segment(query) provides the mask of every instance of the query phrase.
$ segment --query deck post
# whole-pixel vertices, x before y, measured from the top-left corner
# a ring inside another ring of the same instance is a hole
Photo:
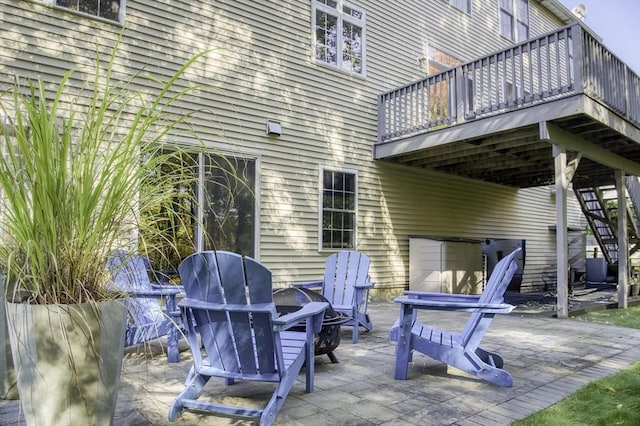
[[[386,113],[384,101],[384,96],[379,94],[378,99],[378,103],[377,108],[378,108],[377,131],[377,142],[379,143],[383,142],[383,137],[386,133],[385,123],[386,121]]]
[[[567,196],[568,184],[567,171],[566,150],[563,146],[553,143],[553,151],[555,170],[556,196],[556,228],[557,232],[556,236],[557,256],[557,306],[556,313],[558,318],[568,318],[568,242],[567,219]]]
[[[629,265],[629,255],[627,233],[627,223],[628,219],[627,212],[627,204],[625,178],[625,170],[615,169],[615,184],[617,193],[618,211],[617,223],[618,229],[617,228],[618,252],[618,292],[617,296],[618,300],[618,308],[627,308],[627,286],[629,273],[628,263]]]
[[[455,87],[454,91],[456,109],[455,110],[454,123],[461,123],[465,121],[465,94],[467,91],[465,84],[466,79],[463,71],[463,67],[459,66],[455,68]]]
[[[583,30],[579,24],[575,24],[570,27],[573,52],[573,68],[574,88],[573,86],[574,93],[579,94],[584,93],[583,71],[585,63],[585,59],[584,55],[589,53],[583,51]]]

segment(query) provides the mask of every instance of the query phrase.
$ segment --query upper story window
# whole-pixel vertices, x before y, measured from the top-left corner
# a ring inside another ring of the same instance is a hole
[[[499,16],[500,34],[505,37],[515,42],[521,42],[529,39],[529,5],[528,0],[499,0]]]
[[[321,210],[320,221],[321,235],[320,250],[326,250],[355,249],[356,229],[356,205],[357,201],[356,178],[356,172],[344,170],[334,170],[323,168],[321,172],[322,187],[321,192]]]
[[[124,14],[125,0],[47,0],[50,4],[60,7],[65,8],[89,15],[108,20],[119,22],[123,22]]]
[[[471,1],[473,0],[448,0],[449,3],[455,7],[469,14],[471,13]]]
[[[435,47],[428,43],[427,48],[427,58],[428,62],[427,67],[427,74],[430,75],[436,74],[450,68],[453,68],[461,64],[461,62],[458,58],[453,56],[446,52]]]
[[[316,61],[328,64],[350,73],[361,75],[365,76],[365,12],[361,9],[353,6],[341,0],[312,0],[313,35],[313,54]]]

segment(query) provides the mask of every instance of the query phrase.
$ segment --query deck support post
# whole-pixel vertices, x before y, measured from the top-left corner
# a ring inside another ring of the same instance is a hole
[[[567,194],[568,188],[567,165],[567,157],[566,150],[563,146],[553,143],[553,154],[555,167],[556,221],[557,273],[557,304],[556,313],[558,318],[568,318],[568,245],[567,210]]]
[[[617,290],[618,308],[627,308],[627,290],[629,271],[628,264],[629,266],[628,232],[627,223],[628,219],[627,212],[627,204],[625,178],[625,170],[615,169],[615,184],[617,193],[618,213],[617,221],[618,259],[618,286]]]

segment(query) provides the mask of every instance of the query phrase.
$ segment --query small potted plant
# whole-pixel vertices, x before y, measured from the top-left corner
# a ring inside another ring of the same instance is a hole
[[[6,278],[6,301],[7,321],[21,402],[28,425],[110,424],[114,414],[123,352],[125,311],[121,293],[114,291],[104,264],[114,249],[141,244],[140,211],[147,211],[144,222],[153,223],[152,213],[168,198],[163,188],[142,184],[164,164],[181,155],[178,149],[167,150],[164,141],[187,117],[183,114],[170,114],[169,110],[189,89],[174,89],[175,83],[190,65],[206,52],[195,55],[164,83],[151,77],[140,86],[141,74],[124,81],[114,79],[114,65],[119,43],[117,39],[106,65],[97,53],[86,94],[70,84],[71,70],[56,85],[46,84],[41,80],[22,82],[0,94],[0,113],[6,118],[0,128],[2,147],[0,158],[0,271]],[[179,172],[174,179],[190,179]],[[142,92],[135,87],[151,87],[156,87]]]

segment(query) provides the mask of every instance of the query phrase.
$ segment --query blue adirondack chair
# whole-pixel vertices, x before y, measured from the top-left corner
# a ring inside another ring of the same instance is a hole
[[[167,356],[169,362],[179,362],[178,340],[182,334],[182,318],[176,303],[176,297],[184,291],[182,287],[169,284],[158,284],[151,281],[149,276],[150,266],[147,258],[121,250],[116,250],[110,255],[107,261],[107,267],[111,274],[112,280],[117,290],[125,292],[129,295],[125,302],[128,312],[127,329],[125,335],[125,346],[130,346],[142,343],[165,336],[167,337]]]
[[[321,289],[321,294],[328,300],[335,311],[346,315],[347,319],[342,325],[352,326],[352,342],[357,344],[359,326],[363,327],[368,331],[372,331],[373,325],[367,312],[368,306],[368,292],[374,285],[370,278],[369,273],[370,260],[368,256],[355,251],[341,251],[328,257],[325,262],[325,271],[323,281],[292,283],[293,287],[313,289]]]
[[[314,384],[314,334],[320,331],[327,302],[308,302],[298,311],[278,317],[272,295],[272,278],[271,271],[253,259],[233,253],[218,251],[205,251],[188,256],[179,266],[179,273],[186,292],[186,298],[179,302],[194,363],[188,374],[184,389],[175,400],[169,411],[169,420],[174,421],[186,411],[206,412],[225,416],[258,419],[261,425],[268,425],[273,422],[303,365],[306,364],[306,392],[312,392]],[[262,409],[229,405],[199,400],[204,387],[211,377],[224,378],[227,385],[237,380],[264,381],[278,383],[271,398]],[[303,322],[306,326],[306,331],[285,331]]]
[[[404,296],[393,300],[401,305],[400,317],[389,333],[390,340],[397,341],[395,367],[395,379],[407,379],[408,364],[412,359],[414,350],[485,380],[500,386],[509,387],[513,384],[512,376],[503,369],[503,360],[500,356],[479,347],[481,341],[496,313],[505,314],[512,311],[513,306],[504,303],[504,294],[517,269],[515,258],[521,249],[518,248],[498,262],[493,271],[482,295],[461,295],[407,291]],[[461,333],[453,333],[434,329],[418,321],[417,314],[418,309],[471,312],[470,317]]]

